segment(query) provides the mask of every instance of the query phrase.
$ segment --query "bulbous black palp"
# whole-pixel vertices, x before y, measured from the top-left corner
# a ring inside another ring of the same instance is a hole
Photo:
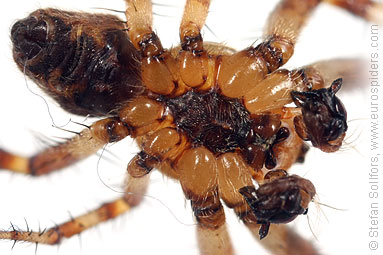
[[[297,133],[302,139],[311,141],[314,147],[317,147],[326,152],[332,152],[338,150],[341,145],[347,129],[347,113],[341,101],[335,95],[342,85],[342,79],[337,79],[332,83],[330,87],[306,92],[300,92],[294,91],[290,93],[294,102],[302,111],[302,116],[295,117],[294,121]]]
[[[281,223],[288,223],[295,219],[298,215],[307,213],[309,203],[315,195],[316,193],[314,185],[310,181],[295,175],[283,176],[261,185],[257,190],[251,186],[242,187],[239,191],[241,193],[256,217],[258,224],[263,224],[259,232],[261,240],[267,235],[269,226],[272,223],[278,224]]]

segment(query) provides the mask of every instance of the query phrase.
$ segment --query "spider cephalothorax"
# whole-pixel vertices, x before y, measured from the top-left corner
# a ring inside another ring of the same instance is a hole
[[[337,71],[331,70],[336,65],[330,61],[325,65],[321,62],[293,70],[279,69],[291,58],[300,31],[307,18],[321,1],[317,0],[283,0],[271,15],[265,30],[264,41],[258,45],[236,52],[226,47],[203,42],[201,33],[209,8],[210,0],[187,0],[180,28],[180,46],[167,50],[161,44],[160,39],[152,29],[151,0],[126,0],[126,23],[111,15],[70,12],[53,9],[38,9],[26,18],[15,23],[11,32],[14,59],[20,68],[67,111],[79,115],[105,117],[84,130],[72,139],[42,151],[31,157],[22,157],[0,150],[0,167],[35,176],[44,175],[65,167],[94,153],[108,143],[117,142],[128,136],[135,138],[141,150],[128,164],[125,194],[120,198],[68,222],[42,232],[13,230],[0,232],[0,238],[51,244],[59,243],[63,237],[69,237],[97,224],[120,215],[139,203],[147,187],[150,173],[155,169],[180,182],[186,198],[190,201],[197,223],[198,242],[202,254],[234,254],[225,223],[223,204],[233,209],[253,234],[262,238],[261,242],[275,254],[317,254],[315,247],[283,225],[306,212],[316,193],[315,187],[310,181],[296,175],[288,175],[287,171],[293,163],[302,161],[307,148],[303,141],[311,141],[312,145],[326,152],[339,150],[347,130],[347,116],[344,106],[335,94],[341,86],[342,65],[336,62]],[[339,1],[328,1],[367,19],[374,19],[381,6],[370,1]],[[336,80],[330,85],[323,81]],[[341,60],[347,64],[353,60]],[[297,107],[289,106],[294,102]]]

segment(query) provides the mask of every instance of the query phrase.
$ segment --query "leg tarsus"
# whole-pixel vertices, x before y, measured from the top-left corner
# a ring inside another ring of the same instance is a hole
[[[60,243],[63,238],[68,238],[100,223],[116,217],[129,210],[130,210],[130,206],[122,197],[112,202],[103,205],[97,209],[88,213],[82,215],[72,220],[48,229],[45,228],[43,231],[34,231],[27,229],[27,231],[23,231],[16,229],[14,225],[11,222],[11,231],[0,231],[0,239],[7,239],[16,241],[22,241],[34,243],[40,243],[52,245]]]

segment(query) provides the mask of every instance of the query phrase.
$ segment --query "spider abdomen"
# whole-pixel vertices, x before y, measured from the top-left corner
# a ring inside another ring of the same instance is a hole
[[[42,89],[50,95],[66,110],[74,114],[85,115],[104,116],[114,112],[127,101],[144,91],[140,78],[140,57],[137,50],[133,46],[129,39],[123,22],[114,16],[110,15],[98,15],[61,11],[53,9],[41,9],[32,13],[26,18],[15,23],[11,32],[12,41],[14,45],[13,56],[20,69],[25,71],[27,75],[38,83]]]

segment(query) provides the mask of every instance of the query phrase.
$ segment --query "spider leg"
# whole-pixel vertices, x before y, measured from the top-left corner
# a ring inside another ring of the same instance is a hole
[[[140,203],[145,193],[148,186],[150,174],[149,174],[157,162],[153,160],[154,159],[143,151],[139,153],[129,162],[127,170],[128,170],[128,174],[125,181],[125,186],[126,186],[124,198],[127,203],[131,206],[135,206]]]
[[[307,20],[315,8],[322,0],[308,0],[306,1],[294,0],[282,0],[269,17],[264,33],[266,41],[257,46],[256,50],[264,55],[268,66],[269,72],[272,72],[287,62],[292,55],[293,54],[294,46],[301,31]],[[354,1],[344,0],[323,0],[324,1],[341,7],[354,14],[362,17],[372,22],[381,23],[383,22],[383,4],[368,0],[358,0]]]
[[[174,74],[177,69],[177,64],[175,60],[168,51],[163,48],[159,38],[152,29],[152,4],[151,0],[125,0],[126,4],[126,12],[128,31],[129,37],[133,44],[140,52],[143,58],[140,59],[141,65],[141,78],[144,85],[151,91],[163,95],[167,95],[172,94],[176,87],[177,79]]]
[[[174,129],[168,127],[160,129],[150,135],[137,138],[139,144],[143,150],[130,163],[128,169],[131,178],[135,178],[145,174],[154,167],[158,167],[161,172],[168,176],[179,180],[187,199],[191,200],[192,209],[197,220],[197,239],[199,244],[200,254],[209,255],[217,255],[215,254],[229,255],[233,255],[233,250],[225,222],[225,217],[222,205],[220,201],[217,189],[217,164],[215,156],[207,149],[203,147],[188,149],[190,145],[187,142],[184,136],[180,136]],[[136,191],[130,195],[129,191],[126,196],[130,204],[137,198],[133,197],[140,193]],[[231,158],[227,155],[226,160],[232,162]],[[246,184],[251,184],[251,176],[250,178]],[[130,166],[140,166],[133,168],[130,171]]]
[[[130,133],[127,127],[117,118],[107,118],[96,122],[91,126],[85,129],[76,136],[66,142],[46,149],[30,157],[24,157],[13,154],[0,149],[0,169],[6,169],[15,172],[37,176],[44,175],[68,166],[81,160],[95,153],[107,143],[119,141],[129,135]]]
[[[214,155],[207,149],[203,147],[198,147],[185,151],[177,163],[176,169],[179,174],[179,179],[184,192],[187,199],[191,200],[192,208],[198,224],[197,229],[197,239],[199,244],[200,254],[209,255],[217,255],[215,254],[229,255],[233,254],[233,250],[228,232],[226,227],[224,211],[217,191],[217,163]]]
[[[240,97],[244,96],[244,101],[247,109],[254,114],[257,111],[266,111],[269,109],[260,108],[255,101],[262,102],[266,100],[274,105],[277,99],[281,107],[284,105],[283,98],[289,100],[289,93],[286,93],[283,89],[274,94],[270,91],[276,88],[269,88],[269,84],[278,82],[291,83],[287,86],[300,86],[294,80],[286,81],[298,77],[292,72],[288,72],[285,70],[276,70],[289,60],[293,54],[296,41],[299,34],[303,26],[311,13],[319,3],[319,0],[310,0],[306,1],[294,0],[283,0],[276,8],[269,17],[264,34],[265,41],[260,44],[256,47],[251,47],[230,56],[221,56],[221,62],[220,69],[217,80],[218,85],[224,95],[230,97]],[[261,96],[265,100],[258,100]],[[281,95],[283,99],[279,102]],[[266,75],[272,73],[269,77]],[[272,100],[273,96],[275,100]]]
[[[382,24],[383,22],[383,3],[379,3],[375,1],[369,0],[356,0],[352,1],[346,0],[324,0],[324,1],[334,5],[336,5],[344,9],[371,22],[379,23]]]
[[[310,0],[306,1],[294,0],[282,0],[269,17],[264,33],[266,41],[257,46],[256,50],[264,55],[268,65],[269,72],[272,72],[287,62],[293,54],[294,46],[301,31],[305,23],[310,16],[312,12],[319,3],[319,0]]]
[[[312,74],[317,73],[315,77],[312,75],[309,77],[317,79],[313,86],[313,89],[318,89],[327,87],[333,81],[339,78],[342,78],[346,88],[359,86],[362,79],[364,80],[366,66],[362,59],[354,58],[340,58],[338,59],[334,59],[324,60],[316,62],[304,67],[304,69]],[[321,76],[322,81],[318,80]]]
[[[130,207],[124,199],[120,198],[112,202],[103,204],[102,206],[90,212],[77,217],[67,222],[45,230],[41,232],[31,231],[22,231],[14,228],[9,231],[0,231],[0,239],[5,239],[30,242],[35,243],[49,244],[52,245],[60,243],[63,238],[68,238],[100,223],[116,217],[121,214],[131,209]]]
[[[138,205],[140,203],[149,183],[150,171],[152,163],[144,159],[138,155],[132,159],[128,166],[128,172],[125,184],[125,195],[122,197],[111,202],[106,203],[94,210],[74,218],[69,221],[43,231],[39,232],[29,230],[25,231],[22,231],[12,226],[11,231],[0,231],[0,239],[5,239],[53,245],[61,242],[63,238],[69,238],[101,223],[117,217],[122,214],[128,211],[133,207]]]
[[[212,86],[212,79],[208,79],[214,76],[210,75],[212,68],[210,68],[208,55],[203,46],[203,40],[201,34],[201,30],[205,23],[210,3],[210,0],[187,0],[186,3],[180,26],[180,43],[181,49],[178,53],[178,67],[180,80],[189,87],[203,89]]]
[[[145,37],[150,37],[152,33],[152,24],[153,20],[152,11],[152,0],[125,0],[126,4],[126,12],[125,12],[127,19],[127,24],[129,36],[134,45],[138,50],[142,50],[142,45],[141,45],[144,41]]]
[[[184,11],[180,27],[180,34],[181,44],[185,44],[191,38],[186,38],[192,34],[194,37],[201,36],[200,32],[205,23],[208,13],[209,6],[210,4],[210,0],[187,0]],[[200,41],[196,41],[192,43],[200,44]],[[203,45],[197,45],[202,46]]]
[[[303,27],[313,11],[321,1],[319,0],[310,0],[306,1],[296,0],[282,0],[269,17],[264,33],[265,41],[254,48],[254,46],[229,56],[224,56],[220,57],[221,62],[217,79],[218,86],[225,96],[241,98],[244,95],[244,101],[246,106],[250,112],[255,113],[258,111],[268,110],[258,106],[262,105],[260,97],[266,99],[274,105],[275,100],[269,100],[272,96],[271,90],[275,90],[275,87],[266,89],[268,83],[279,81],[285,84],[291,82],[286,80],[288,76],[294,78],[293,71],[287,74],[285,70],[277,70],[290,59],[293,54],[295,45],[298,37]],[[363,17],[372,20],[378,20],[380,23],[383,16],[383,5],[369,1],[348,1],[344,0],[337,3],[341,6],[356,14],[356,10],[365,8],[369,14]],[[281,89],[277,99],[281,98],[280,105],[282,106],[284,99],[289,100],[289,93],[284,93]],[[294,82],[294,86],[299,85]],[[336,0],[332,1],[329,2],[337,2]]]
[[[193,211],[198,223],[197,228],[197,239],[201,255],[214,255],[218,254],[227,255],[233,255],[234,253],[231,242],[230,237],[228,233],[227,226],[225,222],[225,216],[222,204],[219,200],[217,193],[209,193],[204,199],[200,200],[191,200]]]

